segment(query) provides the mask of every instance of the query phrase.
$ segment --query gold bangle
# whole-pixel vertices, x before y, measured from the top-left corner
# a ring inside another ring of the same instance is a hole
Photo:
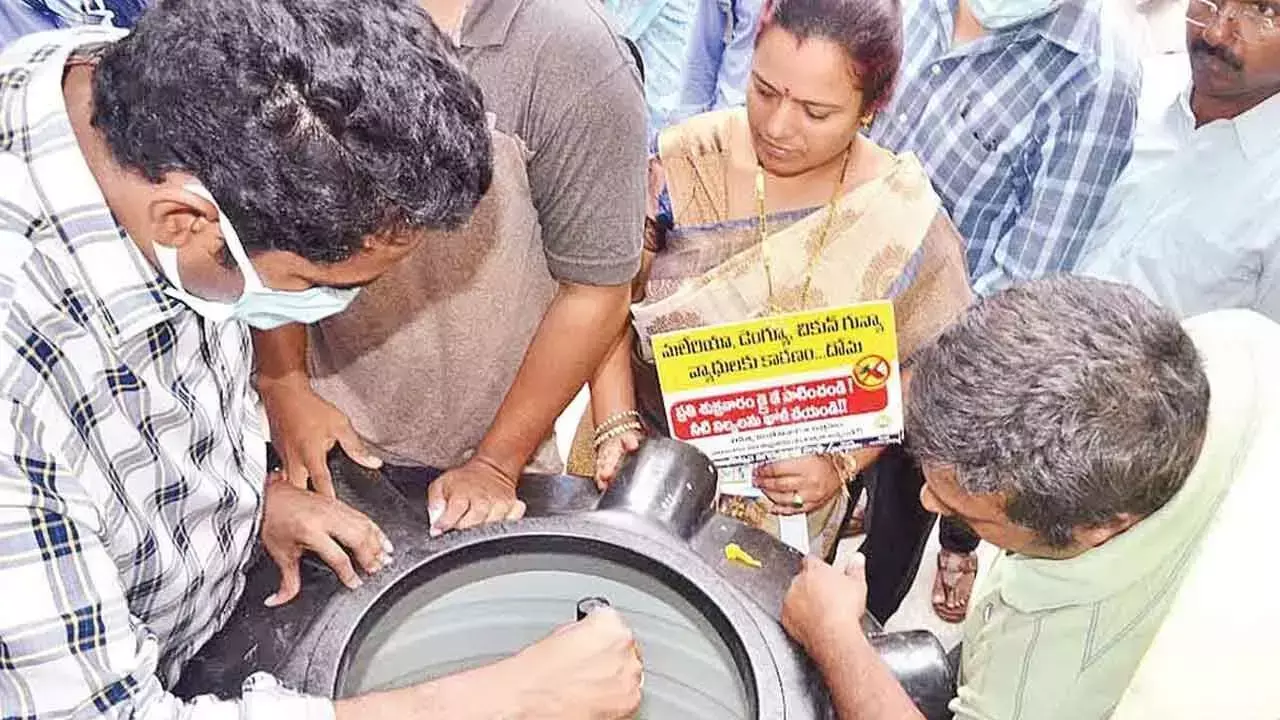
[[[599,447],[603,442],[631,431],[636,431],[643,432],[643,427],[639,422],[634,421],[615,427],[599,435],[595,440],[595,446]]]
[[[640,413],[634,410],[629,410],[613,414],[597,425],[594,429],[593,436],[598,437],[605,432],[620,424],[625,424],[625,421],[639,422],[641,419]]]
[[[853,452],[845,452],[841,453],[831,453],[824,456],[832,466],[838,477],[843,481],[848,481],[855,477],[859,471],[859,466],[856,458]]]
[[[635,421],[616,427],[602,434],[595,439],[593,446],[597,451],[608,441],[622,436],[629,432],[635,431],[643,433],[643,426],[638,422],[633,422]]]
[[[624,436],[634,428],[619,428],[616,430],[612,430],[595,439],[595,442],[590,445],[598,453],[602,447],[612,439]]]

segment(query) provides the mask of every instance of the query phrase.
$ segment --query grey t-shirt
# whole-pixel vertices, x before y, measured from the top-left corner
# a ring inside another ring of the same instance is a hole
[[[646,114],[640,79],[630,52],[609,25],[604,9],[595,0],[472,0],[459,32],[462,61],[483,90],[487,110],[497,116],[496,128],[524,143],[532,201],[538,212],[548,269],[557,280],[592,285],[617,285],[629,283],[639,267],[643,227],[646,174]]]
[[[645,114],[633,61],[589,0],[477,0],[462,31],[463,53],[495,117],[493,184],[466,225],[455,232],[436,234],[365,290],[346,311],[310,327],[310,368],[315,390],[346,413],[364,441],[389,462],[448,468],[465,461],[486,433],[512,383],[560,281],[599,285],[628,284],[638,267],[643,218],[645,157]],[[530,463],[531,471],[558,472],[562,467],[552,442],[546,442]]]

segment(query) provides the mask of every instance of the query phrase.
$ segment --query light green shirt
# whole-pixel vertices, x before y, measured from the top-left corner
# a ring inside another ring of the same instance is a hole
[[[1187,327],[1204,359],[1211,389],[1208,429],[1200,457],[1182,489],[1163,508],[1103,545],[1069,560],[1045,560],[1013,554],[1001,555],[976,589],[965,629],[959,692],[951,707],[958,720],[1085,720],[1108,717],[1122,695],[1165,616],[1179,584],[1232,480],[1239,438],[1247,432],[1247,418],[1235,410],[1248,403],[1247,390],[1229,380],[1247,360],[1231,352],[1238,346],[1217,341],[1212,323],[1191,323]]]

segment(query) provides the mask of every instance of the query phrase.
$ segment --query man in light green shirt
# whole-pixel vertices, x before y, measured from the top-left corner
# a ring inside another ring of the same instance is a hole
[[[957,695],[950,706],[960,720],[1085,720],[1110,717],[1159,629],[1222,503],[1241,473],[1259,419],[1276,400],[1257,357],[1255,339],[1276,334],[1274,324],[1248,311],[1223,311],[1188,321],[1185,326],[1131,288],[1084,278],[1057,278],[1024,285],[981,301],[914,360],[907,404],[907,440],[926,472],[921,501],[930,510],[960,519],[1003,552],[978,586],[965,629]],[[866,596],[860,561],[843,573],[813,561],[795,581],[784,608],[784,624],[824,670],[841,720],[921,717],[856,628],[861,606],[849,613],[850,599]]]

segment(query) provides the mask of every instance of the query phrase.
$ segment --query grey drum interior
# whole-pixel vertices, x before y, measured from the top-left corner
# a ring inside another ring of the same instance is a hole
[[[551,633],[554,628],[573,620],[579,598],[601,596],[624,616],[637,637],[645,663],[644,700],[638,718],[652,720],[671,718],[704,718],[708,720],[745,720],[756,716],[755,697],[742,663],[746,652],[715,605],[693,585],[673,577],[658,579],[664,573],[643,558],[619,548],[575,544],[572,550],[546,547],[509,552],[502,542],[492,544],[484,556],[475,556],[418,584],[410,580],[411,589],[373,609],[362,621],[338,679],[342,697],[404,686],[484,665],[511,655]]]

